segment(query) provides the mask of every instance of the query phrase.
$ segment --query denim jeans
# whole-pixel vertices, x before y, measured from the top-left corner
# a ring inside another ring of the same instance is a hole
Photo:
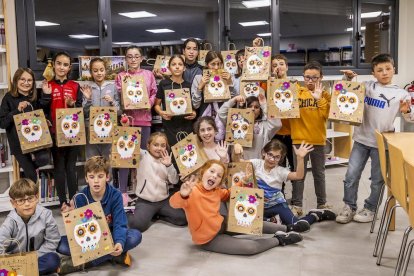
[[[267,219],[272,217],[278,214],[283,224],[286,225],[293,224],[299,220],[292,212],[289,207],[287,203],[280,203],[268,208],[264,208],[264,218]],[[310,225],[316,222],[316,217],[312,215],[309,214],[302,218],[300,219],[308,221]]]
[[[345,177],[344,184],[344,196],[343,200],[345,204],[349,205],[353,210],[357,210],[357,202],[359,182],[362,172],[364,169],[367,161],[370,156],[371,160],[371,191],[369,197],[365,201],[364,207],[372,211],[375,211],[380,195],[381,187],[385,184],[381,173],[379,156],[377,148],[370,147],[354,141],[354,144],[352,149],[348,167]]]
[[[123,249],[123,253],[124,253],[134,248],[138,245],[139,245],[142,239],[142,233],[135,229],[129,229],[127,230],[126,241]],[[67,236],[62,236],[59,244],[57,250],[58,253],[69,256],[71,255],[69,246]],[[113,257],[112,255],[108,254],[92,261],[88,263],[89,268],[90,267],[94,267],[112,259]]]
[[[58,254],[54,252],[50,252],[45,254],[38,258],[38,264],[39,274],[42,275],[56,273],[58,269],[60,266],[60,258]]]

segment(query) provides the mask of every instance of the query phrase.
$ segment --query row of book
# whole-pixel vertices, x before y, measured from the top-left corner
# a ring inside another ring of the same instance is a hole
[[[58,200],[57,191],[55,185],[55,181],[52,174],[47,172],[41,172],[40,175],[40,196],[41,194],[40,202],[43,203],[52,202]]]

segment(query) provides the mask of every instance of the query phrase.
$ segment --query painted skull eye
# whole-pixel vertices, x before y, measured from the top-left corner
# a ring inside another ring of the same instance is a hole
[[[189,155],[192,156],[195,154],[194,150],[190,151]]]
[[[235,177],[234,177],[233,181],[237,183],[238,182],[240,181],[239,177],[237,176]]]
[[[355,98],[354,97],[350,97],[349,100],[350,103],[352,104],[356,102]]]
[[[182,156],[181,158],[184,163],[188,158],[187,156]]]
[[[232,62],[232,66],[235,67],[236,66],[236,62]]]
[[[247,213],[250,215],[254,215],[256,211],[254,208],[250,207],[248,208],[247,209]]]
[[[105,124],[105,126],[110,126],[111,124],[111,122],[110,121],[106,121]]]
[[[132,90],[128,90],[127,93],[128,95],[132,96],[134,93],[134,91]]]
[[[37,125],[35,125],[32,127],[33,131],[39,131],[40,127]]]
[[[254,91],[256,92],[258,89],[257,87],[254,87],[253,90]]]
[[[175,100],[171,103],[175,106],[179,105],[177,104],[179,103]]]
[[[93,223],[91,223],[88,227],[89,232],[92,234],[94,234],[97,230],[97,226]]]
[[[343,96],[342,95],[339,99],[339,101],[343,103],[344,102],[346,101],[346,98]]]
[[[289,93],[285,93],[285,98],[290,98],[291,96],[291,94]]]
[[[77,122],[73,122],[71,126],[72,126],[73,129],[76,129],[78,127],[78,123]]]
[[[262,62],[261,61],[257,61],[257,65],[260,66],[262,65]]]
[[[231,66],[231,63],[230,62],[226,62],[226,66],[229,67]]]
[[[211,85],[210,83],[211,87],[215,88],[213,87],[215,87],[215,83],[211,83]]]
[[[237,210],[240,212],[244,212],[245,208],[242,204],[238,204],[237,206]]]
[[[133,148],[134,144],[134,142],[133,141],[129,141],[128,144],[128,148]]]
[[[137,91],[137,95],[140,95],[138,96],[142,95],[142,91],[138,90],[140,91]]]
[[[245,90],[245,91],[249,92],[250,91],[250,87],[246,87]]]
[[[242,128],[242,130],[247,130],[248,128],[248,126],[247,125],[243,125]]]
[[[235,130],[236,129],[239,127],[239,124],[236,122],[234,122],[232,126]]]
[[[67,122],[66,122],[63,124],[63,128],[66,130],[70,128],[70,124]]]
[[[217,84],[219,86],[217,87],[222,87],[222,83],[221,82]]]
[[[31,132],[31,131],[30,127],[24,127],[23,131],[25,132],[23,133],[27,133],[27,134]]]
[[[102,120],[98,120],[97,123],[98,126],[102,126]]]
[[[119,144],[118,144],[121,149],[122,149],[126,146],[125,145],[124,141],[120,141]]]
[[[281,99],[281,95],[278,91],[276,94],[275,92],[275,98],[279,99],[280,97]]]
[[[184,100],[180,100],[179,103],[180,105],[184,105],[185,101]]]
[[[253,60],[249,62],[250,65],[254,65],[254,61]]]
[[[86,232],[84,227],[82,226],[78,228],[76,232],[76,235],[79,237],[83,237],[85,235],[85,231]]]

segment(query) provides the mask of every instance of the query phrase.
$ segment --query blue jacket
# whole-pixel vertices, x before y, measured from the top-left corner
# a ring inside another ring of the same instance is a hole
[[[128,227],[127,226],[127,217],[124,211],[123,205],[122,196],[121,192],[112,186],[107,184],[104,196],[100,202],[102,206],[107,221],[112,234],[112,237],[115,244],[120,243],[124,249],[125,246],[126,236]],[[84,206],[88,204],[84,196],[76,196],[76,205],[78,208]],[[80,192],[85,194],[89,201],[91,203],[95,202],[90,192],[89,185]]]

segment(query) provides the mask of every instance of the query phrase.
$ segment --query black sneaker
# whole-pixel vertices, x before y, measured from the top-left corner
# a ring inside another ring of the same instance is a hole
[[[316,217],[318,222],[329,220],[335,220],[336,218],[336,214],[332,211],[328,209],[312,209],[314,210],[310,210],[308,214],[313,215]]]
[[[300,233],[306,232],[310,231],[310,225],[308,221],[304,220],[300,220],[293,224],[287,225],[287,232],[291,232],[292,231]]]
[[[128,252],[124,252],[118,256],[113,257],[113,259],[112,259],[114,263],[119,264],[123,266],[127,267],[131,266],[131,260],[130,256]]]
[[[297,243],[303,240],[303,238],[300,234],[296,232],[292,232],[286,233],[281,231],[277,231],[274,236],[274,237],[278,239],[279,243],[280,246],[284,246]]]

